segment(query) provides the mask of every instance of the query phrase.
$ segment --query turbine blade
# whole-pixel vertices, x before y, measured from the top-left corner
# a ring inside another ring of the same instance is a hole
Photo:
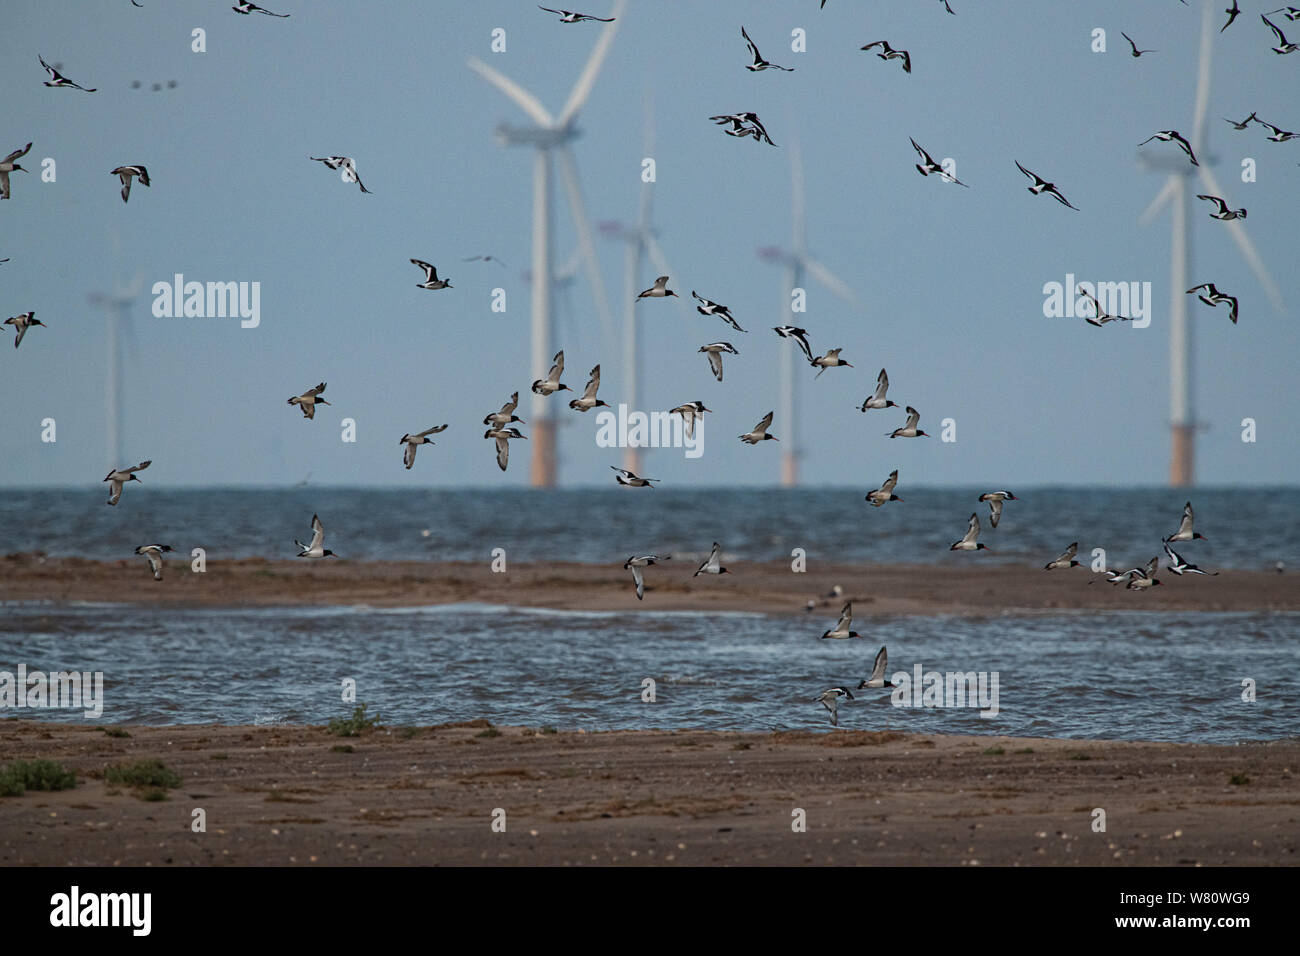
[[[805,257],[802,260],[803,267],[818,281],[825,286],[833,293],[850,304],[857,306],[861,304],[853,290],[835,276],[824,266],[815,260]]]
[[[625,0],[619,0],[611,14],[615,21],[605,25],[588,61],[574,86],[557,123],[560,128],[566,126],[583,106],[591,92],[598,74],[608,53],[622,18],[626,4]]]
[[[1210,80],[1210,69],[1213,31],[1211,6],[1207,1],[1203,6],[1202,24],[1194,114],[1193,133],[1191,140],[1193,152],[1199,155],[1204,145],[1204,127],[1208,103]]]
[[[1138,222],[1140,226],[1146,226],[1153,220],[1156,215],[1173,197],[1176,190],[1175,176],[1170,176],[1161,190],[1139,217]]]
[[[476,58],[472,57],[467,61],[469,66],[513,101],[536,122],[543,127],[551,128],[555,126],[554,120],[538,99],[521,86],[491,67]]]
[[[593,292],[598,316],[603,330],[611,347],[616,340],[606,292],[577,175],[572,152],[566,147],[557,151],[561,174],[569,201],[571,214],[578,236],[581,254],[586,261],[589,279]]]
[[[1280,291],[1272,279],[1240,220],[1232,220],[1225,223],[1241,254],[1278,312],[1284,311],[1284,302]],[[1212,195],[1224,196],[1209,167],[1202,167],[1199,173],[1208,193]]]

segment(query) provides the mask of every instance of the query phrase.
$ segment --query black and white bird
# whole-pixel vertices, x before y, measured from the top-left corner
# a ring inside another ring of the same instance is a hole
[[[477,255],[465,258],[461,261],[468,262],[481,261],[488,262],[492,262],[503,268],[508,268],[504,262],[499,258],[493,255]]]
[[[244,2],[240,0],[232,9],[236,12],[241,14],[248,15],[255,12],[274,17],[285,18],[291,15],[274,13],[249,2]]]
[[[1102,307],[1098,299],[1093,295],[1085,290],[1082,286],[1077,286],[1076,294],[1084,297],[1090,302],[1093,308],[1093,316],[1084,316],[1087,323],[1100,328],[1107,322],[1118,321],[1132,321],[1132,317],[1126,317],[1107,313]]]
[[[717,381],[721,382],[723,378],[723,366],[721,356],[723,352],[738,355],[738,351],[729,342],[714,342],[699,348],[699,352],[706,353],[710,366]]]
[[[988,502],[990,507],[990,523],[993,528],[997,528],[1001,515],[1004,501],[1011,500],[1019,500],[1016,496],[1008,491],[1000,490],[980,495],[978,501],[983,502]]]
[[[631,487],[654,487],[653,483],[661,479],[644,478],[637,476],[633,472],[613,466],[610,466],[612,470],[616,471],[616,480],[618,484]]]
[[[879,489],[871,491],[865,496],[865,500],[874,507],[881,507],[889,501],[903,501],[902,498],[893,493],[898,481],[898,471],[894,469]]]
[[[771,63],[764,59],[742,25],[741,30],[742,35],[753,58],[753,63],[745,68],[750,71],[761,71],[769,69],[776,69],[786,71],[793,71],[793,68],[787,68]]]
[[[561,349],[554,357],[552,366],[545,379],[534,380],[530,389],[536,394],[546,396],[559,391],[570,390],[569,386],[559,383],[564,370],[564,353]]]
[[[1267,137],[1270,141],[1279,142],[1284,142],[1293,139],[1300,138],[1300,133],[1285,131],[1276,126],[1257,119],[1256,122],[1272,131],[1271,135]]]
[[[726,322],[737,331],[747,332],[739,326],[727,307],[702,297],[692,290],[690,295],[702,304],[695,308],[700,314],[708,316],[717,316]]]
[[[1080,563],[1075,558],[1078,548],[1078,543],[1074,542],[1069,545],[1065,552],[1044,566],[1044,571],[1048,571],[1058,568],[1063,568],[1067,569],[1071,567],[1079,566]]]
[[[314,409],[317,404],[330,405],[331,403],[319,397],[326,388],[326,383],[322,382],[298,396],[289,398],[286,402],[291,405],[299,405],[301,411],[306,419],[314,419]]]
[[[844,604],[835,627],[826,631],[821,635],[821,639],[829,639],[840,640],[863,637],[858,632],[851,630],[852,614],[852,604],[850,600]]]
[[[1178,530],[1172,534],[1162,539],[1166,543],[1189,541],[1206,538],[1201,534],[1194,531],[1194,511],[1191,504],[1188,500],[1185,505]]]
[[[152,460],[146,460],[132,467],[111,470],[103,481],[110,483],[110,496],[106,503],[111,506],[116,505],[121,497],[122,490],[126,482],[133,481],[141,481],[134,473],[143,470],[151,465]]]
[[[527,423],[514,413],[518,406],[519,394],[516,390],[508,402],[503,405],[499,412],[490,414],[484,418],[483,424],[488,425],[508,426],[514,422]]]
[[[702,574],[718,575],[732,572],[721,565],[721,547],[718,542],[714,542],[709,556],[699,567],[692,577]]]
[[[898,407],[896,403],[886,398],[889,382],[886,371],[883,367],[877,377],[877,386],[874,395],[866,399],[859,410],[864,413],[869,409],[884,409],[890,407]]]
[[[1121,32],[1121,35],[1130,43],[1131,49],[1131,56],[1135,58],[1139,57],[1144,54],[1152,52],[1159,52],[1155,50],[1139,50],[1133,40],[1128,37],[1126,33]]]
[[[976,542],[981,531],[977,513],[972,513],[969,519],[968,528],[963,538],[951,545],[949,550],[956,551],[968,551],[989,550],[985,544]]]
[[[495,440],[496,460],[499,467],[503,472],[507,470],[509,455],[509,440],[514,439],[528,439],[515,427],[503,428],[491,427],[484,434],[485,439],[491,438]]]
[[[771,145],[776,146],[768,134],[764,126],[755,113],[751,112],[745,112],[736,114],[726,114],[711,116],[710,119],[719,125],[731,127],[723,131],[729,135],[742,138],[751,135],[758,142],[766,142]]]
[[[670,414],[680,414],[684,421],[684,430],[687,437],[693,437],[695,420],[702,419],[703,414],[712,410],[707,409],[701,401],[695,401],[678,406],[670,410]]]
[[[1033,184],[1026,188],[1033,194],[1040,195],[1045,192],[1067,207],[1078,211],[1060,192],[1054,184],[1043,179],[1027,169],[1017,161],[1015,161],[1017,166],[1025,175],[1033,180]]]
[[[163,581],[163,553],[172,552],[173,548],[169,545],[150,544],[136,547],[133,553],[147,557],[154,581]]]
[[[1217,290],[1213,283],[1204,283],[1187,290],[1187,294],[1198,293],[1198,298],[1206,304],[1216,307],[1219,303],[1227,302],[1230,307],[1229,317],[1232,323],[1236,324],[1238,320],[1238,298],[1221,293]]]
[[[872,41],[859,49],[863,51],[868,51],[880,45],[882,52],[875,55],[883,60],[901,59],[905,73],[911,73],[911,60],[909,52],[905,50],[894,50],[887,40]]]
[[[852,694],[848,689],[841,687],[834,687],[822,692],[818,697],[811,699],[815,702],[821,703],[829,713],[832,726],[838,726],[838,707],[840,698],[854,699]]]
[[[876,656],[871,674],[869,678],[860,682],[857,689],[894,687],[895,685],[884,676],[888,665],[887,646],[882,646]]]
[[[1213,576],[1217,576],[1219,572],[1207,572],[1195,565],[1187,562],[1165,542],[1164,550],[1168,558],[1168,570],[1175,574],[1180,576],[1186,573]]]
[[[1247,212],[1246,208],[1230,209],[1225,201],[1220,197],[1204,194],[1198,194],[1197,198],[1217,204],[1217,209],[1209,215],[1220,220],[1227,221],[1247,218]]]
[[[1288,41],[1281,29],[1268,19],[1267,16],[1261,15],[1261,18],[1265,24],[1269,26],[1278,39],[1278,45],[1271,48],[1273,52],[1282,55],[1294,52],[1297,48],[1297,44]]]
[[[539,9],[557,14],[561,22],[568,23],[576,23],[584,21],[613,22],[615,18],[602,18],[590,15],[563,10],[557,10],[552,8],[548,8],[539,5]]]
[[[677,297],[677,293],[667,288],[667,284],[669,280],[669,276],[661,276],[656,278],[653,286],[637,295],[637,299],[652,297],[666,297],[670,296]]]
[[[1268,15],[1272,15],[1278,13],[1282,13],[1289,20],[1294,22],[1300,19],[1300,7],[1287,6],[1274,11],[1270,11]]]
[[[936,163],[933,158],[911,138],[911,143],[916,151],[925,162],[916,165],[916,169],[924,176],[936,173],[943,181],[956,183],[965,187],[969,187],[943,168],[940,164]]]
[[[1229,123],[1237,130],[1246,130],[1251,122],[1257,119],[1256,113],[1253,110],[1245,119],[1240,122],[1225,118],[1225,121]]]
[[[38,58],[42,66],[50,75],[51,79],[43,82],[45,86],[55,88],[64,87],[69,88],[73,88],[87,92],[95,92],[98,90],[94,88],[89,89],[82,87],[63,76],[60,72],[50,65],[38,54]]]
[[[1156,586],[1163,586],[1161,582],[1155,577],[1158,567],[1159,561],[1158,556],[1152,558],[1143,569],[1134,569],[1127,573],[1128,577],[1125,589],[1135,589],[1142,590]]]
[[[586,412],[597,407],[609,407],[608,403],[596,397],[601,382],[600,366],[598,363],[591,371],[582,396],[569,402],[569,407],[580,412]]]
[[[417,287],[433,291],[452,287],[450,281],[445,279],[439,279],[435,266],[422,260],[411,258],[409,261],[424,271],[425,275],[425,282],[417,283]]]
[[[147,187],[151,185],[147,169],[142,165],[123,165],[112,170],[111,174],[118,176],[122,184],[120,194],[124,203],[128,202],[133,178],[138,177],[141,184]]]
[[[418,447],[423,444],[436,444],[426,436],[442,432],[447,428],[449,424],[442,424],[414,434],[405,434],[398,443],[404,445],[403,458],[405,467],[408,471],[413,467]]]
[[[671,556],[662,556],[651,554],[650,555],[632,556],[624,564],[624,570],[631,570],[635,584],[638,600],[642,600],[645,589],[642,569],[651,565],[655,565],[658,561],[669,560]]]
[[[365,187],[356,171],[354,161],[351,157],[340,156],[321,157],[308,157],[313,161],[320,161],[333,170],[344,169],[346,181],[358,183],[362,193],[372,193],[369,189]]]
[[[903,437],[930,437],[927,433],[917,428],[919,421],[920,413],[911,406],[906,406],[905,411],[908,417],[904,426],[894,430],[888,437],[892,438]]]
[[[299,540],[295,538],[293,543],[300,549],[297,557],[312,559],[319,559],[330,556],[337,556],[333,551],[323,548],[323,542],[325,530],[317,515],[313,514],[311,523],[312,535],[310,543],[305,545]]]
[[[1223,10],[1228,15],[1228,19],[1221,29],[1221,33],[1225,31],[1235,20],[1239,16],[1240,12],[1237,0],[1232,0],[1232,6]]]
[[[10,172],[17,171],[28,171],[15,161],[29,152],[33,144],[29,142],[25,147],[15,150],[0,160],[0,199],[6,200],[10,198]]]
[[[840,358],[841,347],[833,349],[829,349],[824,355],[813,358],[809,364],[820,369],[816,377],[819,378],[828,368],[841,367],[853,367],[850,363]]]
[[[13,325],[17,333],[14,343],[14,348],[18,347],[30,327],[35,326],[48,327],[45,323],[34,318],[34,311],[29,311],[5,320],[4,325]]]
[[[740,435],[739,439],[743,442],[753,445],[758,444],[766,440],[779,440],[775,436],[767,434],[767,430],[771,425],[774,413],[770,410],[750,432]]]
[[[1164,142],[1175,142],[1186,154],[1193,165],[1199,165],[1191,146],[1185,138],[1175,130],[1158,131],[1143,142],[1138,144],[1139,148],[1153,140],[1158,140]]]
[[[807,340],[808,332],[804,329],[792,326],[780,326],[773,329],[779,336],[792,339],[797,343],[810,363],[813,359],[810,346]]]

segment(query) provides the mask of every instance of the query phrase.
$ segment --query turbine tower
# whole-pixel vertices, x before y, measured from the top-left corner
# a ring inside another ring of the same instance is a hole
[[[521,108],[536,125],[516,128],[502,123],[496,130],[501,145],[527,145],[536,149],[534,167],[531,336],[531,366],[533,379],[545,378],[554,354],[551,323],[553,284],[553,210],[551,180],[554,163],[558,163],[582,253],[585,258],[597,312],[606,338],[613,342],[612,322],[569,142],[577,137],[576,116],[590,95],[618,28],[627,0],[618,0],[613,14],[615,21],[605,26],[560,115],[553,117],[529,91],[474,57],[467,64]],[[532,396],[530,421],[533,425],[530,482],[534,487],[553,487],[557,481],[556,421],[544,396]]]
[[[1209,168],[1212,159],[1205,151],[1205,121],[1208,104],[1213,30],[1211,1],[1204,0],[1193,128],[1190,143],[1202,165],[1193,166],[1177,150],[1162,160],[1140,153],[1140,162],[1148,168],[1167,170],[1169,175],[1164,186],[1138,220],[1145,227],[1166,204],[1170,207],[1172,228],[1170,334],[1170,409],[1171,451],[1169,479],[1171,487],[1186,487],[1195,483],[1195,435],[1197,428],[1193,404],[1192,369],[1192,329],[1187,320],[1187,294],[1191,258],[1189,225],[1190,179],[1195,173],[1207,193],[1227,198]],[[1239,219],[1224,224],[1276,309],[1283,310],[1282,298]]]
[[[762,247],[757,250],[759,258],[765,261],[787,266],[779,320],[780,325],[794,324],[791,309],[793,290],[803,287],[806,272],[835,295],[856,308],[859,303],[853,291],[826,268],[807,254],[805,239],[803,177],[801,153],[798,142],[791,142],[792,206],[792,247],[789,251],[776,247]],[[796,342],[786,339],[783,343],[780,368],[781,400],[779,411],[782,433],[781,485],[792,488],[798,484],[798,460],[800,453],[796,438],[797,390],[794,368],[795,354],[802,354]],[[810,339],[816,334],[809,330]]]
[[[123,466],[122,433],[123,435],[121,390],[122,372],[122,353],[121,340],[124,332],[133,350],[134,340],[130,319],[132,308],[143,285],[143,276],[138,276],[129,288],[118,288],[112,293],[90,293],[87,298],[91,305],[105,308],[108,345],[106,388],[106,450],[112,469]]]

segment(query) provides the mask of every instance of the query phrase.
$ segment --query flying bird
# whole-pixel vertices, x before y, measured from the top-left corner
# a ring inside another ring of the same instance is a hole
[[[491,424],[496,425],[507,426],[514,422],[527,423],[514,414],[518,404],[519,394],[516,390],[508,402],[503,405],[498,413],[490,414],[484,418],[483,424],[487,425]]]
[[[1175,130],[1160,131],[1138,144],[1139,148],[1153,140],[1159,140],[1163,142],[1175,141],[1187,155],[1193,165],[1199,165],[1190,145],[1186,139]]]
[[[275,17],[286,18],[291,15],[285,14],[277,14],[249,2],[240,1],[231,9],[240,14],[248,15],[255,12]]]
[[[1126,573],[1129,577],[1124,589],[1137,589],[1142,590],[1155,586],[1162,586],[1162,582],[1154,577],[1158,569],[1158,556],[1152,558],[1143,569],[1135,569]]]
[[[829,368],[844,366],[845,367],[854,367],[849,363],[841,359],[838,354],[843,350],[841,348],[829,349],[823,356],[819,356],[811,360],[810,364],[814,367],[821,369],[815,377],[818,378]]]
[[[1093,306],[1094,316],[1084,316],[1086,322],[1097,327],[1102,327],[1106,322],[1117,321],[1132,321],[1132,317],[1124,317],[1107,313],[1102,307],[1099,301],[1095,296],[1078,286],[1076,290],[1076,295],[1080,295],[1087,299]]]
[[[554,357],[552,366],[545,379],[534,380],[530,389],[536,394],[546,396],[559,391],[570,390],[569,386],[560,384],[560,379],[564,369],[564,353],[561,349]]]
[[[753,58],[753,63],[745,68],[750,71],[761,71],[774,68],[779,70],[788,71],[793,71],[793,68],[787,68],[771,63],[763,58],[742,25],[741,32],[744,39]]]
[[[1011,500],[1018,500],[1015,495],[1007,491],[996,491],[980,495],[978,501],[983,502],[988,502],[990,507],[990,523],[993,528],[997,528],[1001,515],[1004,501]]]
[[[839,640],[863,637],[858,632],[851,630],[852,614],[852,606],[851,601],[843,605],[839,618],[835,627],[826,631],[821,635],[821,639],[829,639]]]
[[[298,396],[289,398],[286,402],[291,405],[298,404],[306,419],[314,419],[314,409],[317,404],[331,405],[331,403],[319,397],[326,388],[326,383],[322,382],[315,387],[310,389]]]
[[[1127,34],[1122,32],[1121,35],[1130,43],[1131,49],[1131,56],[1135,58],[1139,57],[1144,54],[1152,52],[1159,52],[1155,50],[1139,50],[1133,40],[1127,36]]]
[[[478,261],[493,262],[503,268],[507,268],[506,264],[501,260],[499,258],[492,255],[476,255],[463,259],[462,261],[467,262]]]
[[[857,689],[892,687],[897,686],[884,677],[888,664],[887,647],[883,645],[876,655],[871,676],[867,679],[860,682]]]
[[[418,447],[423,444],[436,444],[426,436],[442,432],[447,428],[449,424],[442,424],[414,434],[405,434],[398,443],[404,445],[403,457],[405,468],[409,471],[413,467]]]
[[[1077,207],[1073,207],[1053,183],[1047,181],[1027,169],[1017,161],[1015,161],[1017,166],[1025,175],[1033,180],[1033,184],[1026,189],[1037,196],[1046,192],[1062,204],[1078,212]]]
[[[1240,122],[1225,118],[1225,121],[1229,123],[1237,130],[1246,130],[1251,122],[1257,119],[1256,113],[1253,110],[1245,119]]]
[[[790,338],[796,341],[810,363],[814,360],[807,339],[808,332],[804,329],[792,326],[782,326],[772,329],[780,336],[786,338]]]
[[[50,75],[51,79],[43,82],[45,86],[54,88],[59,87],[73,88],[87,92],[97,92],[95,88],[89,89],[85,88],[69,80],[53,67],[51,66],[38,54],[38,58],[42,66]]]
[[[916,151],[924,160],[924,164],[917,164],[916,169],[925,177],[932,173],[937,175],[944,181],[956,183],[965,187],[969,187],[944,169],[940,164],[936,163],[930,155],[911,138],[911,143]]]
[[[770,427],[774,415],[773,411],[769,411],[750,432],[740,435],[739,439],[743,442],[754,445],[766,440],[779,440],[774,436],[767,434],[766,430]]]
[[[324,549],[322,545],[325,531],[317,515],[313,514],[311,523],[312,537],[309,544],[305,545],[295,537],[294,543],[300,550],[297,557],[313,559],[319,559],[329,556],[337,556],[332,550]]]
[[[731,573],[729,570],[721,565],[721,547],[718,542],[714,542],[710,555],[699,567],[692,577],[697,576],[702,573],[716,575]]]
[[[729,135],[742,138],[748,136],[753,136],[756,142],[765,142],[776,147],[756,114],[752,112],[745,112],[736,114],[725,114],[708,117],[718,125],[731,126],[723,131]]]
[[[25,147],[15,150],[0,160],[0,199],[10,199],[10,181],[9,174],[13,171],[28,171],[15,161],[29,152],[33,144],[29,142]]]
[[[163,561],[162,556],[164,552],[172,552],[173,548],[169,545],[150,544],[136,547],[133,553],[146,557],[150,567],[155,581],[163,581]]]
[[[894,430],[888,437],[892,438],[901,437],[931,437],[925,432],[916,428],[919,421],[920,413],[911,406],[906,406],[905,411],[908,417],[904,426]]]
[[[1238,219],[1245,219],[1248,211],[1244,208],[1234,210],[1229,208],[1226,202],[1220,197],[1204,194],[1198,194],[1196,198],[1211,202],[1216,204],[1216,211],[1209,214],[1213,218],[1226,221]]]
[[[702,304],[696,307],[697,311],[702,315],[719,317],[736,330],[742,332],[747,332],[739,326],[727,307],[702,297],[692,290],[691,295]]]
[[[425,275],[425,282],[417,283],[417,287],[433,291],[440,290],[446,288],[452,288],[450,281],[445,279],[439,279],[435,266],[425,261],[412,258],[409,261],[424,271]]]
[[[872,397],[865,399],[860,409],[864,413],[869,409],[884,409],[890,407],[898,407],[896,403],[886,398],[889,382],[886,371],[883,367],[878,375],[876,391]]]
[[[968,528],[963,538],[950,546],[951,551],[968,551],[989,550],[985,544],[976,542],[981,531],[977,513],[972,513],[969,519]]]
[[[110,471],[103,481],[110,483],[110,496],[106,503],[111,506],[116,505],[121,497],[122,489],[127,481],[141,481],[134,473],[143,470],[151,465],[152,460],[147,460],[129,468],[115,469]]]
[[[1217,290],[1213,283],[1204,283],[1187,290],[1187,294],[1199,293],[1198,298],[1206,304],[1216,307],[1219,303],[1227,302],[1230,307],[1229,317],[1232,323],[1236,325],[1238,318],[1238,298],[1221,293]]]
[[[841,687],[836,687],[826,690],[812,701],[821,703],[829,713],[832,726],[838,726],[838,710],[839,698],[844,697],[850,699],[854,699],[850,691]]]
[[[147,169],[142,165],[123,165],[112,170],[111,174],[118,176],[122,184],[120,194],[124,203],[128,202],[133,178],[138,177],[141,184],[147,187],[151,185]]]
[[[909,52],[905,50],[896,50],[891,47],[888,41],[882,40],[872,42],[860,48],[863,51],[868,51],[877,46],[882,47],[882,52],[875,55],[883,60],[896,59],[902,59],[905,73],[911,73],[911,60]]]
[[[879,489],[871,491],[865,496],[865,500],[871,505],[878,508],[890,501],[903,501],[903,499],[893,493],[898,480],[898,470],[894,469]]]
[[[1240,12],[1237,0],[1233,0],[1231,7],[1224,10],[1225,13],[1228,14],[1228,19],[1221,29],[1221,33],[1225,31],[1235,20],[1239,16]]]
[[[667,288],[667,284],[669,280],[669,276],[659,276],[655,281],[652,287],[640,293],[636,298],[639,299],[650,297],[666,297],[670,296],[677,297],[675,292]]]
[[[721,353],[727,352],[738,356],[738,351],[728,342],[715,342],[699,348],[698,351],[706,353],[710,366],[717,381],[721,382],[723,378],[723,369]]]
[[[568,23],[576,23],[585,21],[614,22],[614,18],[604,18],[563,10],[558,10],[544,7],[539,5],[539,9],[557,14],[561,22]]]
[[[1178,530],[1172,534],[1162,539],[1166,544],[1174,542],[1190,541],[1198,539],[1205,539],[1204,535],[1194,531],[1194,512],[1191,504],[1188,500],[1185,505]]]
[[[1278,40],[1278,46],[1272,47],[1272,51],[1280,55],[1289,54],[1297,49],[1297,43],[1288,42],[1281,29],[1265,17],[1267,16],[1261,15],[1263,22],[1269,26],[1276,36]],[[1288,19],[1295,19],[1290,16],[1288,12]]]
[[[1279,13],[1283,13],[1286,18],[1291,21],[1295,21],[1300,20],[1300,8],[1288,6],[1274,11],[1270,11],[1269,15]]]
[[[687,437],[694,437],[694,424],[697,418],[702,420],[703,413],[713,411],[707,409],[701,401],[695,401],[678,406],[670,410],[670,414],[680,414],[684,421],[684,430]]]
[[[1044,566],[1044,571],[1048,571],[1058,568],[1068,568],[1076,566],[1080,564],[1075,558],[1078,548],[1078,543],[1074,542],[1059,556]]]
[[[1220,572],[1206,572],[1195,565],[1187,562],[1165,542],[1164,550],[1168,558],[1168,570],[1175,574],[1180,576],[1186,573],[1215,576]]]
[[[618,484],[631,487],[647,487],[654,488],[652,483],[661,479],[644,478],[637,476],[633,472],[613,466],[610,466],[612,470],[616,471],[616,480]]]
[[[628,559],[623,566],[625,570],[632,570],[638,600],[642,600],[645,589],[642,569],[663,560],[669,560],[671,556],[652,555],[633,556]]]
[[[34,311],[29,311],[5,320],[4,325],[13,325],[18,333],[14,342],[14,348],[18,347],[30,327],[35,326],[48,327],[45,323],[34,318]]]
[[[600,365],[598,364],[591,370],[589,380],[586,384],[583,395],[579,398],[570,401],[569,407],[580,412],[586,412],[596,407],[610,407],[605,401],[597,399],[596,395],[600,385]]]
[[[346,174],[347,181],[357,183],[362,193],[372,193],[369,189],[365,187],[356,171],[353,158],[342,156],[331,156],[322,158],[308,157],[313,161],[320,161],[333,170],[343,169]]]
[[[1284,131],[1278,127],[1260,120],[1255,121],[1272,131],[1272,135],[1267,137],[1270,141],[1279,142],[1283,142],[1300,137],[1300,133]]]
[[[484,439],[491,438],[495,440],[496,460],[499,467],[503,472],[507,470],[509,454],[509,440],[514,439],[528,439],[516,428],[489,428],[484,435]]]

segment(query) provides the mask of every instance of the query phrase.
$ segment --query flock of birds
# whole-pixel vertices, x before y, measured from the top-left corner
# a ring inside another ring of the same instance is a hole
[[[508,466],[510,441],[528,438],[514,425],[527,423],[515,414],[520,396],[517,390],[499,409],[484,416],[484,439],[494,441],[497,465],[504,472]],[[814,356],[807,329],[785,324],[772,331],[794,343],[819,377],[830,368],[853,367],[836,347]],[[1187,562],[1170,544],[1204,538],[1193,529],[1194,512],[1188,501],[1178,530],[1162,540],[1169,571],[1175,574],[1214,574]],[[729,136],[777,146],[755,111],[709,116]],[[1160,585],[1158,555],[1143,566],[1105,573],[1109,583],[1140,591]],[[563,349],[556,354],[547,376],[531,384],[532,393],[545,397],[573,389],[562,382],[565,358]],[[310,543],[294,540],[300,559],[322,559],[338,555],[323,546],[325,529],[318,515],[312,515]],[[631,572],[638,601],[645,597],[645,569],[671,559],[668,554],[631,555],[622,567]],[[153,463],[147,460],[130,467],[113,468],[103,480],[111,485],[107,505],[117,505],[125,486]],[[919,173],[970,188],[912,138]],[[581,396],[569,401],[570,409],[583,413],[609,404],[596,397],[601,384],[600,364],[593,367]],[[404,468],[413,469],[418,448],[450,426],[442,424],[400,437]],[[1047,195],[1071,210],[1078,211],[1055,184],[1015,161],[1016,166],[1030,181],[1028,191],[1036,196]],[[884,60],[900,60],[904,73],[913,72],[912,54],[881,38],[859,48]],[[10,173],[27,171],[18,161],[32,149],[31,142],[0,159],[0,200],[11,198]],[[699,314],[720,320],[734,331],[746,333],[727,307],[690,290]],[[1220,292],[1211,282],[1186,290],[1211,307],[1227,302],[1231,323],[1238,321],[1238,299]],[[1260,16],[1278,40],[1272,51],[1282,56],[1298,49],[1268,17],[1280,13],[1291,21],[1300,20],[1300,8],[1285,7]],[[121,198],[126,204],[134,181],[151,186],[147,167],[129,163],[110,170],[121,181]],[[723,354],[741,354],[729,341],[715,341],[700,347],[717,382],[723,381]],[[899,407],[888,397],[889,377],[882,367],[874,391],[859,407],[862,413]],[[357,174],[354,159],[346,156],[309,157],[357,184],[362,193],[370,193]],[[323,397],[325,381],[288,399],[310,421],[318,405],[330,405]],[[416,287],[431,292],[454,288],[430,261],[409,259],[425,277]],[[863,637],[852,629],[852,601],[845,601],[837,623],[820,637],[836,641]],[[972,511],[965,534],[949,548],[961,552],[988,550],[980,539],[980,516]],[[163,555],[173,550],[169,544],[149,544],[136,547],[135,553],[146,558],[155,581],[163,580]],[[895,493],[899,472],[894,469],[880,487],[864,497],[875,508],[904,500]],[[854,689],[887,688],[888,648],[880,647],[871,674]],[[1252,112],[1242,121],[1226,120],[1238,132],[1254,123],[1269,130],[1272,142],[1286,142],[1300,135],[1265,122]],[[747,71],[794,71],[765,59],[743,25],[740,32],[752,60]],[[1138,146],[1155,141],[1177,144],[1192,165],[1199,165],[1191,144],[1177,130],[1159,130]],[[752,446],[779,439],[769,432],[774,418],[771,410],[738,440]],[[1075,292],[1090,303],[1092,314],[1083,317],[1094,326],[1130,318],[1107,313],[1096,297],[1080,286]],[[813,699],[825,707],[836,726],[840,699],[854,699],[849,688],[836,685]],[[989,524],[996,529],[1005,502],[1020,500],[1007,490],[981,494],[979,501],[989,504]],[[929,437],[919,426],[920,413],[908,404],[905,424],[886,434],[890,439]],[[695,423],[711,411],[698,399],[670,410],[683,417],[686,433],[693,436]],[[693,576],[727,574],[720,544],[716,542]],[[1197,197],[1214,205],[1213,218],[1224,221],[1247,217],[1246,209],[1231,209],[1223,198],[1204,194]],[[6,319],[4,325],[15,327],[17,348],[30,328],[45,325],[31,311]],[[43,85],[93,93],[38,57],[49,78]],[[538,6],[564,23],[611,22],[610,18]],[[659,479],[642,477],[612,465],[619,486],[651,489]],[[680,297],[669,286],[670,276],[660,276],[636,300]],[[1043,567],[1047,571],[1077,567],[1078,541]],[[243,1],[230,8],[237,13],[289,17]],[[1241,11],[1234,0],[1220,33],[1230,27]],[[1141,48],[1126,34],[1133,58],[1156,52]],[[503,263],[491,254],[463,260]],[[949,14],[956,14],[946,0],[940,0]]]

